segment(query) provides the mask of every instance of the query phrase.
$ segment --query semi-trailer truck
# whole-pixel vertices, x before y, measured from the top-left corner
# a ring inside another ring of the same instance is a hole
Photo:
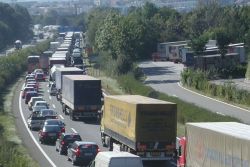
[[[186,136],[179,139],[177,143],[178,156],[177,161],[177,167],[241,167],[250,167],[250,134],[250,126],[241,123],[233,122],[208,122],[200,123],[186,123],[185,130],[186,128]]]
[[[70,116],[70,119],[74,120],[84,118],[98,118],[98,112],[101,108],[101,80],[87,75],[63,75],[62,80],[62,92],[61,96],[62,96],[61,100],[62,108],[63,113]]]
[[[55,79],[57,92],[56,93],[56,97],[58,101],[61,101],[62,87],[63,86],[62,81],[62,76],[65,75],[83,75],[84,73],[84,71],[76,67],[68,67],[64,68],[56,68],[55,73]]]
[[[109,151],[113,151],[113,143],[120,144],[120,150],[132,153],[141,157],[142,161],[164,161],[171,160],[175,151],[176,136],[177,130],[177,105],[174,103],[137,95],[109,95],[104,97],[104,104],[102,109],[100,129],[101,133],[101,138],[103,145],[107,147]]]

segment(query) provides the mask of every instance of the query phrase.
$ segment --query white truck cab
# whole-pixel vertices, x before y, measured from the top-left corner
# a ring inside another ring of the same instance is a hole
[[[87,166],[90,167],[118,167],[116,166],[123,167],[143,167],[142,161],[140,157],[127,152],[118,152],[109,151],[105,152],[99,152],[96,156],[94,160]]]

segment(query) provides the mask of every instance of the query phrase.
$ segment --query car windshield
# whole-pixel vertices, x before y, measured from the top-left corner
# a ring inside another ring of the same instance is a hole
[[[39,111],[43,109],[47,109],[46,108],[45,106],[36,106],[38,107],[34,107],[33,111]]]
[[[34,98],[32,99],[33,103],[35,101],[42,101],[44,99],[40,98]]]

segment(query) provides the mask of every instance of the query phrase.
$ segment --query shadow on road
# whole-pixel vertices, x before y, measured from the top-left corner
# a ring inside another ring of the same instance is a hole
[[[143,82],[145,83],[143,84],[156,84],[169,83],[176,83],[180,81],[178,80],[161,80],[163,81],[157,80],[147,80]]]
[[[148,76],[164,75],[169,74],[176,74],[175,69],[176,71],[176,67],[172,66],[168,66],[164,67],[141,67],[138,69]]]

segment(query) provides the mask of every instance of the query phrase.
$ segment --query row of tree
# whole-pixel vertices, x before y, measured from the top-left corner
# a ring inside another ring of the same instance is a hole
[[[50,17],[50,24],[62,24],[77,25],[81,26],[86,35],[86,39],[89,45],[94,46],[94,51],[100,53],[99,64],[102,69],[107,71],[110,75],[115,76],[126,73],[135,67],[133,62],[140,59],[150,58],[151,53],[156,52],[157,47],[157,43],[187,40],[191,41],[189,44],[197,55],[204,50],[204,44],[209,39],[217,39],[219,48],[221,49],[221,55],[225,54],[226,45],[230,43],[245,42],[248,50],[250,42],[250,16],[249,14],[250,6],[221,6],[219,2],[215,0],[207,3],[200,4],[200,6],[187,13],[181,13],[170,7],[163,7],[159,8],[155,4],[147,2],[141,7],[130,7],[126,14],[122,13],[117,9],[108,7],[104,8],[93,8],[88,13],[76,16],[71,16],[63,18],[54,12],[49,13],[43,16],[36,16],[36,21],[46,22],[46,18]]]
[[[26,8],[22,7],[18,5],[13,6],[13,7],[6,3],[1,3],[0,1],[0,50],[4,48],[8,45],[13,45],[15,41],[16,40],[27,41],[27,40],[32,38],[33,37],[33,33],[30,27],[32,23],[32,20]]]

